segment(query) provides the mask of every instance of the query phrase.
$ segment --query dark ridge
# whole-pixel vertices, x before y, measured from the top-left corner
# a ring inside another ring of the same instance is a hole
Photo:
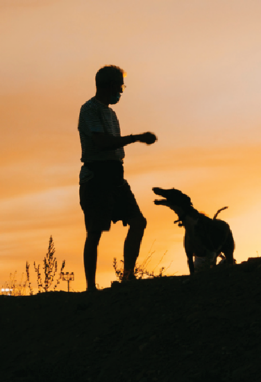
[[[95,382],[106,381],[147,382],[154,381],[215,382],[230,381],[235,382],[260,381],[261,375],[261,258],[253,258],[243,263],[225,268],[218,267],[208,272],[196,274],[192,276],[178,276],[132,281],[123,285],[117,284],[113,287],[94,293],[79,293],[51,292],[34,296],[16,297],[0,296],[1,315],[0,382]]]

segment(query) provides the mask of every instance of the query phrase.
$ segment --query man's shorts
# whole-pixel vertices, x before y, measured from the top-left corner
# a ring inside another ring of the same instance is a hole
[[[123,179],[123,170],[122,165],[119,161],[121,169],[118,164],[115,172],[115,166],[108,165],[108,163],[105,165],[99,164],[98,170],[94,166],[94,177],[87,182],[80,185],[80,204],[84,212],[86,229],[89,232],[110,231],[111,222],[122,221],[125,227],[130,219],[143,216],[127,181]],[[90,165],[91,171],[93,169]]]

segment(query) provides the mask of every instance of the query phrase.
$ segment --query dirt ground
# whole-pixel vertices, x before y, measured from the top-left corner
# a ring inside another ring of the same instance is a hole
[[[261,378],[261,258],[256,258],[240,264],[191,276],[177,276],[133,281],[123,285],[119,284],[95,293],[78,293],[52,292],[30,296],[18,297],[0,296],[1,317],[0,336],[0,382],[7,382],[60,382],[138,381],[215,382],[227,381],[240,382],[260,382]]]

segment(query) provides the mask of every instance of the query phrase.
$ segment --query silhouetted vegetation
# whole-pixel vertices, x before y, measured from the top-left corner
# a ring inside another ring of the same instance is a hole
[[[20,282],[18,282],[17,277],[17,271],[13,272],[15,273],[10,273],[10,280],[2,285],[1,294],[5,295],[16,296],[21,296],[26,294],[26,292],[27,280],[24,281],[23,278],[24,278],[24,274],[23,272],[21,278]]]
[[[52,236],[50,236],[49,241],[48,249],[46,254],[43,260],[43,274],[42,276],[40,264],[36,265],[34,261],[34,269],[37,275],[37,285],[39,293],[51,291],[55,291],[61,280],[64,273],[63,272],[65,265],[65,259],[62,263],[59,273],[58,272],[58,265],[57,260],[55,256],[55,251],[54,242]],[[24,280],[24,274],[23,272],[19,283],[17,280],[17,271],[10,274],[10,280],[2,285],[1,294],[15,296],[20,296],[28,294],[27,291],[27,286],[29,289],[29,294],[32,295],[34,294],[33,288],[30,279],[30,265],[28,261],[26,261],[26,280]],[[55,281],[55,276],[57,277]]]
[[[65,259],[62,263],[58,277],[54,285],[53,285],[55,277],[57,273],[58,269],[58,265],[56,257],[54,256],[55,252],[54,242],[52,236],[50,236],[48,250],[43,260],[43,266],[42,268],[44,272],[43,279],[42,274],[40,270],[40,264],[36,265],[34,261],[34,269],[37,275],[37,284],[39,293],[46,292],[50,291],[52,286],[52,290],[55,291],[61,280],[61,275],[63,270],[65,266]],[[26,264],[26,268],[27,280],[30,291],[30,294],[34,294],[31,286],[29,269],[30,265],[27,261]]]
[[[166,271],[165,267],[161,267],[156,275],[155,270],[159,265],[163,259],[167,252],[167,251],[164,253],[156,267],[151,271],[148,270],[147,267],[149,263],[154,252],[154,251],[150,253],[149,254],[143,262],[144,263],[140,264],[137,263],[134,269],[134,274],[137,280],[138,279],[143,279],[161,277],[166,276],[162,274]],[[121,264],[122,262],[122,267],[118,267],[117,259],[115,257],[113,260],[113,266],[117,280],[122,282],[123,274],[123,265],[124,261],[120,260]]]

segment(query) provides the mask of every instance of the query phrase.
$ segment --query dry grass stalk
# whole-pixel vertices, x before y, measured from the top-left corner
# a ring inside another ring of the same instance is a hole
[[[148,271],[147,267],[150,261],[152,256],[155,252],[154,250],[152,253],[150,248],[148,256],[145,259],[141,265],[137,263],[134,269],[134,274],[137,280],[138,279],[144,279],[149,278],[164,277],[163,273],[168,269],[170,265],[165,269],[165,267],[161,267],[159,270],[158,274],[154,274],[155,270],[159,265],[162,261],[167,252],[167,251],[164,253],[159,262],[153,270],[154,271]],[[117,260],[115,257],[113,260],[113,266],[116,276],[116,278],[120,281],[122,281],[123,275],[123,266],[122,267],[118,267]],[[123,265],[124,261],[120,259],[120,261]],[[153,242],[152,247],[154,243],[155,242]]]
[[[17,275],[17,271],[16,271],[12,274],[11,272],[10,275],[10,280],[9,282],[5,282],[3,286],[2,285],[1,294],[4,295],[17,296],[21,296],[26,294],[26,290],[27,280],[23,281],[24,273],[22,273],[21,279],[19,283],[17,283],[17,278],[16,280]]]
[[[37,275],[37,284],[39,293],[46,292],[50,291],[52,286],[52,290],[55,291],[61,280],[61,275],[63,270],[65,266],[65,259],[62,263],[55,285],[53,285],[56,274],[58,269],[58,265],[56,257],[54,256],[55,252],[54,242],[52,236],[50,236],[48,250],[43,260],[43,268],[44,274],[42,280],[42,275],[40,269],[40,264],[36,265],[34,261],[34,269]],[[30,294],[34,294],[33,293],[30,281],[29,267],[29,263],[27,261],[26,266],[27,280],[29,284]]]

